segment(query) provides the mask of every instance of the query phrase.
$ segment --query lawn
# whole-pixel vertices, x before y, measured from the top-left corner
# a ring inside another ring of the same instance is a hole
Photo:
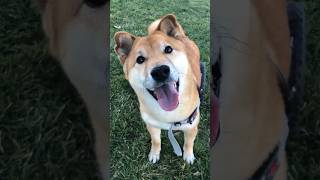
[[[294,122],[290,132],[287,148],[288,155],[289,179],[295,180],[299,180],[303,179],[308,180],[315,180],[320,179],[320,105],[320,46],[320,1],[310,0],[298,0],[298,2],[304,2],[305,5],[307,42],[307,60],[304,69],[305,82],[304,103],[299,114],[300,114],[298,120]]]
[[[208,97],[201,107],[201,117],[199,131],[194,148],[196,159],[195,163],[191,166],[187,165],[181,157],[176,157],[166,135],[166,131],[162,131],[162,144],[161,157],[159,162],[155,164],[149,163],[147,159],[150,148],[150,137],[140,116],[138,107],[138,101],[134,93],[129,84],[125,79],[122,67],[114,52],[112,50],[111,55],[111,113],[112,117],[111,126],[111,162],[112,178],[117,179],[209,179],[209,125],[208,118],[209,106]],[[111,2],[111,21],[110,28],[111,47],[114,47],[113,38],[114,33],[118,31],[127,31],[135,35],[141,36],[146,35],[148,25],[152,22],[160,17],[169,13],[175,14],[178,20],[191,38],[197,43],[200,48],[202,59],[208,66],[210,52],[209,49],[210,40],[209,35],[209,26],[210,8],[208,0],[190,1],[177,0],[173,1],[167,0],[162,1],[152,0],[141,0],[125,1],[115,0]],[[177,133],[179,144],[183,146],[183,133]]]
[[[41,18],[36,8],[32,5],[31,0],[24,0],[10,1],[0,0],[0,180],[14,180],[75,179],[79,180],[96,179],[95,173],[97,172],[93,150],[93,135],[83,103],[55,60],[48,55],[46,39],[42,31]]]

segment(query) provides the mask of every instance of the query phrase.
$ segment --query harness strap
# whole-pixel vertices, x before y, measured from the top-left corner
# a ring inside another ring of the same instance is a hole
[[[178,156],[182,156],[182,151],[180,146],[176,139],[175,139],[172,129],[174,125],[173,123],[170,127],[170,129],[168,131],[168,137],[171,144],[174,150],[174,153]]]
[[[175,137],[173,133],[173,128],[176,127],[180,127],[184,125],[188,124],[192,125],[198,113],[197,114],[198,107],[197,107],[188,118],[182,121],[172,123],[168,131],[168,137],[171,144],[174,150],[174,152],[177,156],[181,156],[182,155],[182,151],[180,146]]]

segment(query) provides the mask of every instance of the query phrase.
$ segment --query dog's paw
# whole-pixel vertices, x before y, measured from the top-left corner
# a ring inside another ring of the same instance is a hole
[[[193,163],[195,159],[195,157],[193,153],[189,154],[185,154],[183,155],[183,159],[189,164],[193,164]]]
[[[148,156],[149,160],[149,162],[154,163],[158,162],[160,158],[160,154],[158,153],[150,152]]]

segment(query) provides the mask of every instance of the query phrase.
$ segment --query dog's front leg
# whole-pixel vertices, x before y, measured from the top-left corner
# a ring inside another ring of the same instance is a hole
[[[147,128],[149,133],[150,133],[151,139],[151,149],[148,157],[150,162],[155,163],[160,160],[161,143],[161,129],[153,127],[147,124]]]
[[[194,141],[196,137],[198,129],[196,125],[195,127],[194,127],[190,129],[184,130],[184,145],[183,150],[184,148],[183,159],[189,164],[193,164],[195,157],[193,153],[193,149]]]

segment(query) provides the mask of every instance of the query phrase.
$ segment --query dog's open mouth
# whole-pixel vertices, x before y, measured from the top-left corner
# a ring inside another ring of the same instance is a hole
[[[177,108],[177,107],[179,103],[179,80],[176,82],[172,81],[162,85],[162,86],[155,88],[155,90],[154,91],[147,89],[148,91],[155,99],[159,104],[163,110],[164,109],[166,111],[172,111]]]

